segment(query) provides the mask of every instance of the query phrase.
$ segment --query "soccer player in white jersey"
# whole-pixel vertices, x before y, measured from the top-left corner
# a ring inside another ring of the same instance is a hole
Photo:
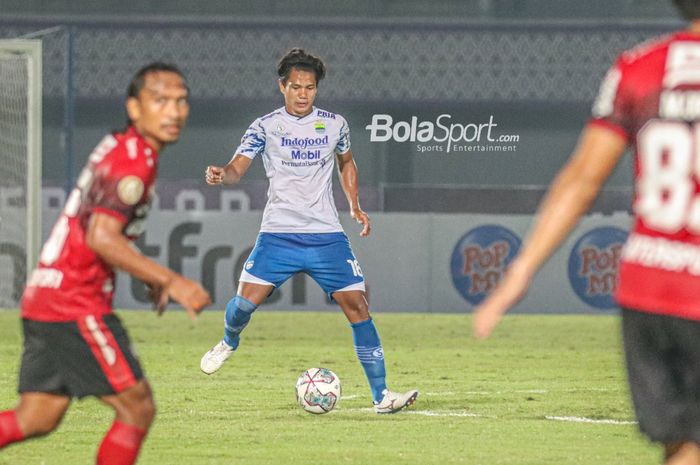
[[[303,272],[311,276],[342,309],[351,325],[356,353],[369,381],[376,413],[394,413],[412,404],[418,395],[418,390],[398,393],[387,390],[383,349],[368,308],[362,271],[339,221],[332,192],[333,168],[337,159],[341,184],[349,202],[351,215],[363,226],[360,236],[365,237],[370,233],[370,220],[359,204],[357,168],[350,149],[349,126],[342,116],[313,107],[318,83],[325,76],[325,65],[320,59],[297,48],[289,51],[278,63],[279,88],[284,97],[285,106],[255,120],[245,133],[231,161],[224,167],[209,166],[206,170],[206,182],[210,185],[238,183],[257,155],[262,158],[269,181],[268,200],[256,244],[242,270],[237,294],[226,307],[224,338],[203,356],[200,366],[204,373],[211,374],[218,370],[238,347],[241,333],[248,323],[255,309],[278,287],[296,273]]]

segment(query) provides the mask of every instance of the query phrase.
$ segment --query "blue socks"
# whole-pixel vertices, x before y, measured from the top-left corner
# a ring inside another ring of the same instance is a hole
[[[379,337],[372,319],[356,323],[352,323],[353,340],[357,356],[365,372],[371,389],[374,402],[378,402],[382,400],[383,396],[382,392],[387,388],[385,379],[386,374],[383,351]]]
[[[383,397],[382,392],[387,388],[385,379],[386,374],[383,351],[379,337],[372,319],[351,324],[355,349],[358,358],[364,370],[371,389],[373,400],[378,403]],[[240,340],[240,334],[250,321],[251,316],[258,306],[238,295],[228,302],[225,314],[225,329],[224,342],[234,349],[238,347]]]
[[[237,296],[230,300],[227,305],[225,315],[225,329],[224,342],[230,346],[235,350],[238,346],[240,341],[240,334],[250,321],[251,317],[257,306],[243,297]]]

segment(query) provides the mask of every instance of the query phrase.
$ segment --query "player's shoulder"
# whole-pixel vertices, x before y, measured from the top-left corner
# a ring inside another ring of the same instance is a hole
[[[105,166],[114,174],[138,174],[142,176],[147,176],[156,169],[158,153],[153,149],[133,127],[129,127],[125,131],[119,132],[115,131],[105,136],[90,155],[90,161],[96,164]]]
[[[332,120],[342,119],[343,117],[339,114],[323,109],[315,107],[314,108],[314,116],[317,118],[323,119]]]
[[[256,122],[262,124],[271,121],[276,117],[283,115],[282,109],[280,108],[279,108],[275,110],[260,117],[256,119]]]
[[[314,110],[314,116],[320,119],[332,121],[337,121],[344,122],[345,118],[341,115],[337,113],[331,112],[331,111],[315,107]]]
[[[326,126],[336,126],[340,128],[347,125],[347,121],[342,115],[323,109],[315,107],[313,116],[317,123]]]
[[[657,59],[665,55],[672,43],[682,39],[681,33],[674,33],[652,38],[622,52],[618,59],[618,65],[622,67],[633,67],[646,65],[648,61]]]

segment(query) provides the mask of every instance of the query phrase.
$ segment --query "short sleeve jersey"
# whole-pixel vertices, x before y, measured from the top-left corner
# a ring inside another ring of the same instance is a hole
[[[112,267],[99,258],[86,242],[86,233],[91,216],[97,212],[113,216],[124,224],[123,232],[131,241],[140,235],[148,211],[157,169],[158,153],[131,127],[124,133],[117,133],[104,137],[92,153],[49,236],[42,249],[38,266],[32,273],[21,301],[22,317],[33,320],[52,322],[72,321],[87,315],[102,315],[111,313],[115,274]]]
[[[284,107],[254,121],[245,133],[235,153],[251,158],[261,156],[269,182],[268,197],[261,226],[261,232],[286,233],[322,233],[343,231],[334,202],[332,187],[332,180],[336,154],[343,154],[350,150],[350,138],[348,124],[342,116],[314,107],[309,115],[300,118],[289,114]]]
[[[590,124],[607,127],[625,138],[635,151],[634,225],[621,255],[616,298],[622,306],[653,313],[665,314],[700,321],[700,37],[682,32],[638,46],[622,54],[604,79],[593,109],[593,119]]]

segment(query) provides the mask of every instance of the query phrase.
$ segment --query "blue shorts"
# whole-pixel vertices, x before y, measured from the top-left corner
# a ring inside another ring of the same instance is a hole
[[[272,233],[260,232],[254,248],[244,265],[240,281],[279,287],[294,274],[303,272],[312,277],[329,296],[338,291],[365,290],[364,278],[360,267],[352,251],[348,238],[343,232],[314,234]]]

